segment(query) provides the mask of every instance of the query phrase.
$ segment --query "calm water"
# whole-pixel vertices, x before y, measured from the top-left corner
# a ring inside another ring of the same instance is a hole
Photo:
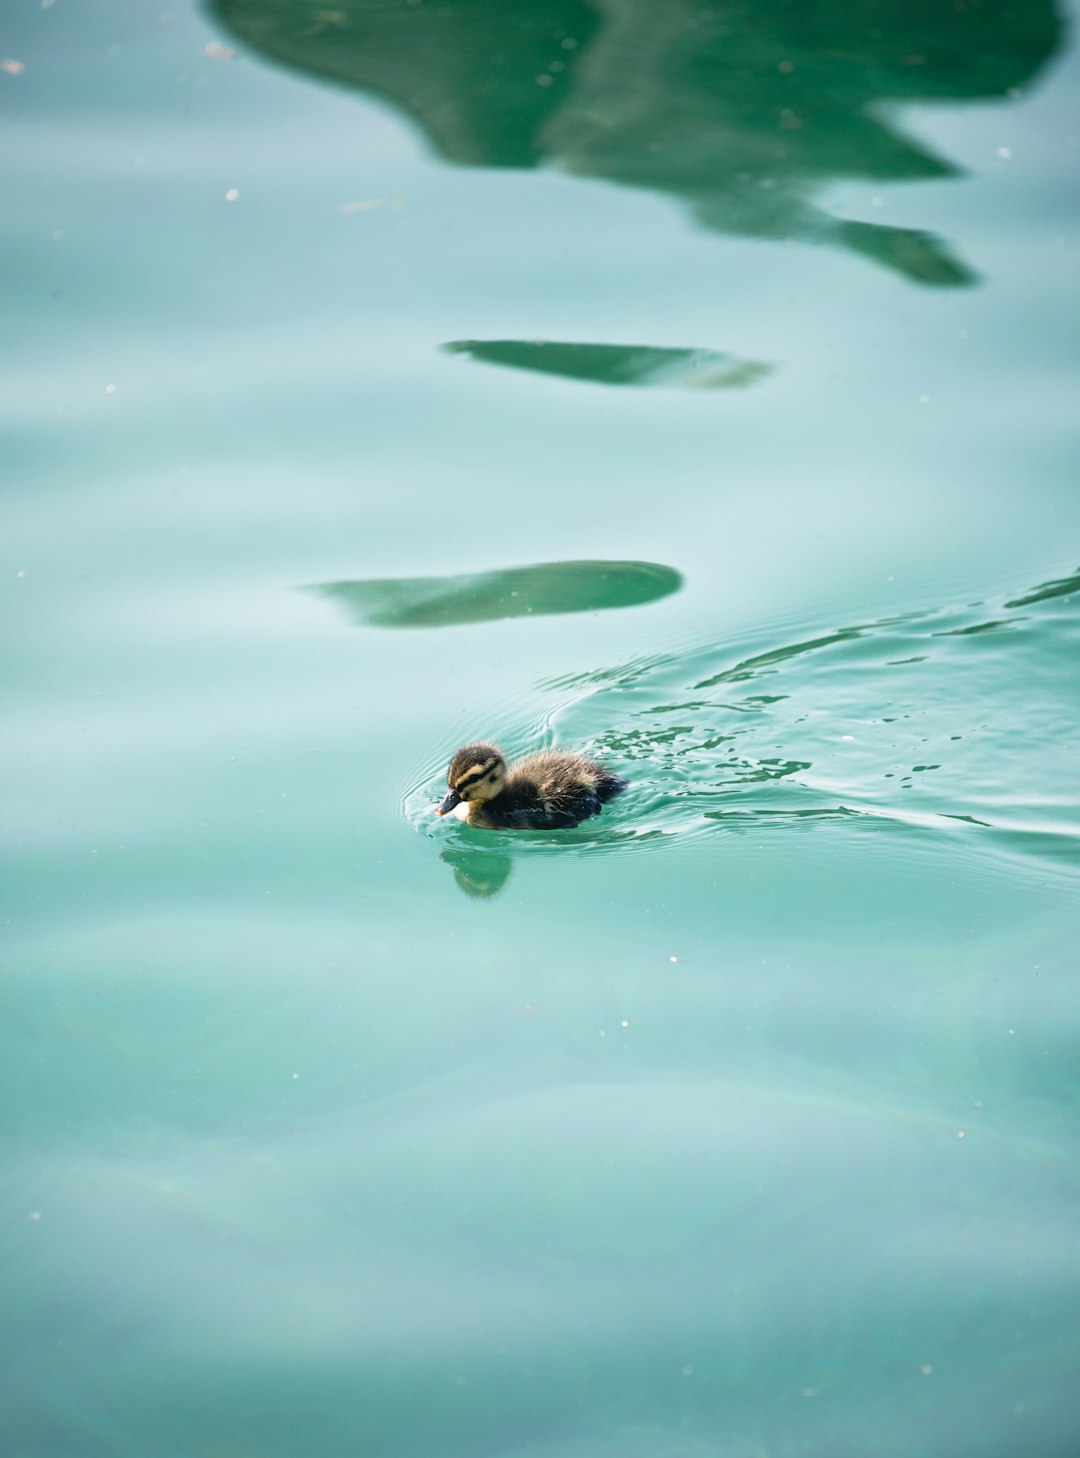
[[[1080,549],[1077,269],[1080,258],[1080,13],[1049,3],[716,3],[221,0],[210,5],[10,0],[0,37],[4,246],[4,816],[2,1452],[16,1458],[1073,1458],[1080,1447]],[[431,816],[451,752],[478,735],[520,752],[552,742],[600,751],[633,785],[600,819],[564,834],[478,832]]]

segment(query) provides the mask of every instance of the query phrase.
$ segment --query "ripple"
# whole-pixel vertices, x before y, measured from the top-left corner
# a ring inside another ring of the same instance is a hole
[[[1056,597],[1068,597],[1080,591],[1080,571],[1065,578],[1049,581],[1040,585],[1023,596],[1006,601],[1004,606],[1009,609],[1043,602]]]
[[[548,679],[540,688],[562,694],[522,743],[503,736],[517,753],[559,742],[598,756],[628,778],[631,788],[597,818],[570,832],[492,833],[435,820],[430,812],[441,791],[445,759],[419,775],[405,798],[404,812],[416,827],[475,856],[538,851],[605,852],[688,844],[719,833],[761,830],[891,835],[979,855],[986,851],[1050,864],[1071,877],[1080,866],[1080,806],[1074,770],[1078,745],[1075,665],[1080,659],[1080,619],[1072,593],[1042,587],[1009,599],[929,609],[833,628],[797,632],[789,641],[717,641],[694,649],[599,666],[590,672]]]

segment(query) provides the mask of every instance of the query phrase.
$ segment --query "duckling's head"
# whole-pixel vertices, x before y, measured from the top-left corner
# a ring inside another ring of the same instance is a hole
[[[456,753],[450,765],[447,777],[449,791],[436,813],[446,815],[462,802],[482,802],[492,799],[500,793],[504,786],[507,772],[505,759],[499,749],[489,743],[476,743],[465,746]]]

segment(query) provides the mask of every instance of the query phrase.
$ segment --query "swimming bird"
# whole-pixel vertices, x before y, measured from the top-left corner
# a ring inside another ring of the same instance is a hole
[[[440,815],[453,814],[475,827],[505,829],[569,828],[600,812],[603,804],[627,787],[627,781],[593,759],[559,750],[541,751],[509,767],[501,751],[490,743],[467,744],[453,756],[446,779],[450,790],[436,812]]]

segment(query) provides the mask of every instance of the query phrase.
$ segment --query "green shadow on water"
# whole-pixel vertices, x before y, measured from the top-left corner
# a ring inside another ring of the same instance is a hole
[[[516,617],[550,615],[623,608],[653,602],[678,591],[683,577],[671,567],[647,561],[597,561],[554,562],[458,576],[346,581],[316,584],[305,589],[337,603],[355,624],[368,627],[395,628],[425,628],[454,626]]]
[[[752,384],[773,372],[774,365],[704,349],[675,348],[531,340],[461,340],[444,344],[444,351],[484,362],[539,373],[611,386],[644,386],[709,390],[738,388]]]
[[[510,856],[492,852],[444,849],[440,854],[440,860],[452,868],[456,885],[469,899],[486,900],[492,898],[501,891],[512,871],[513,862]]]
[[[452,0],[436,5],[404,0],[335,0],[332,7],[314,9],[309,0],[210,0],[210,13],[237,41],[282,64],[386,100],[412,119],[441,158],[459,165],[526,169],[541,166],[671,197],[707,231],[763,239],[825,243],[854,252],[923,286],[954,287],[975,283],[976,275],[942,240],[925,231],[837,217],[815,205],[813,197],[839,180],[909,181],[954,177],[961,170],[902,129],[901,106],[1012,98],[1046,66],[1062,44],[1063,24],[1054,0],[1026,0],[1026,4],[912,4],[910,0],[820,0],[802,5],[763,0],[703,8],[694,0],[642,6],[627,0],[537,0],[515,5]]]

